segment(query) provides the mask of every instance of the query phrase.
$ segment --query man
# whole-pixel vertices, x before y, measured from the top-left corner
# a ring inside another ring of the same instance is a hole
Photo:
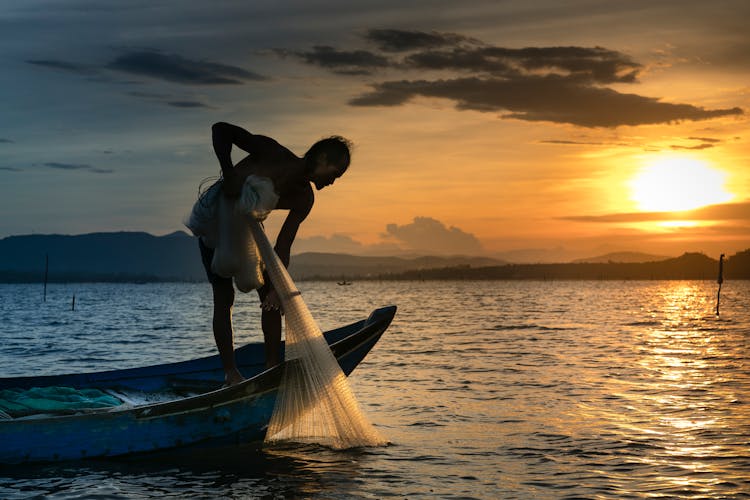
[[[213,147],[222,170],[221,195],[232,199],[240,196],[245,180],[249,175],[265,177],[271,180],[279,200],[275,208],[289,210],[276,241],[275,250],[285,266],[289,265],[291,247],[300,226],[312,209],[314,202],[314,193],[311,183],[319,190],[334,183],[348,168],[350,161],[350,150],[348,141],[340,137],[332,137],[316,142],[301,159],[272,138],[252,134],[240,127],[219,121],[212,128]],[[210,271],[214,250],[207,245],[203,238],[198,238],[203,261],[213,292],[213,332],[225,373],[225,381],[229,386],[245,380],[237,368],[233,346],[233,334],[231,314],[235,294],[232,278],[219,276]],[[262,327],[264,335],[267,367],[280,363],[281,321],[280,301],[267,275],[263,275],[265,283],[258,291],[262,310]],[[233,145],[249,154],[236,164],[232,164],[231,153]]]

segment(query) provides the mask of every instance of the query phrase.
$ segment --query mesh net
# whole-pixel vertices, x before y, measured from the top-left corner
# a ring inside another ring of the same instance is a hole
[[[360,407],[347,380],[322,333],[285,268],[277,256],[259,223],[252,219],[250,226],[272,283],[281,300],[284,311],[286,333],[285,366],[274,410],[266,436],[266,442],[290,441],[319,444],[338,449],[357,447],[386,445],[387,441],[371,424]]]

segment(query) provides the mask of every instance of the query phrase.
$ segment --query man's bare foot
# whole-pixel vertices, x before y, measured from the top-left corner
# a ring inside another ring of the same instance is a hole
[[[225,374],[225,385],[226,387],[238,384],[244,381],[245,379],[239,371],[235,369],[232,371]]]

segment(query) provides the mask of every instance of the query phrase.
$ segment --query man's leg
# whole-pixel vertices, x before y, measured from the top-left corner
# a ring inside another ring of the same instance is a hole
[[[237,368],[233,345],[232,309],[234,300],[234,289],[231,280],[223,280],[212,284],[214,300],[213,321],[213,331],[215,340],[225,374],[225,381],[228,385],[232,385],[241,382],[244,378]]]
[[[277,310],[263,310],[261,320],[264,336],[264,340],[266,359],[266,369],[281,363],[280,354],[281,332],[282,327],[281,322],[281,313]]]
[[[199,247],[203,264],[209,281],[212,285],[213,295],[213,333],[225,374],[225,380],[227,384],[232,385],[244,380],[236,365],[233,346],[232,310],[234,299],[234,286],[231,278],[223,278],[211,272],[211,266],[214,250],[204,245],[203,241],[199,238]]]

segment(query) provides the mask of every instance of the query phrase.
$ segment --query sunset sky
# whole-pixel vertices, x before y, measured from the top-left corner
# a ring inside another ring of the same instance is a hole
[[[371,1],[193,1],[5,0],[0,6],[0,85],[2,100],[0,131],[0,236],[130,230],[162,235],[181,229],[203,180],[220,172],[211,147],[210,125],[224,120],[272,137],[301,156],[314,141],[334,133],[354,142],[352,168],[336,185],[316,193],[316,206],[301,230],[292,252],[479,254],[522,260],[564,260],[616,251],[639,251],[666,256],[699,250],[715,258],[750,247],[750,3],[745,0],[712,1]]]

